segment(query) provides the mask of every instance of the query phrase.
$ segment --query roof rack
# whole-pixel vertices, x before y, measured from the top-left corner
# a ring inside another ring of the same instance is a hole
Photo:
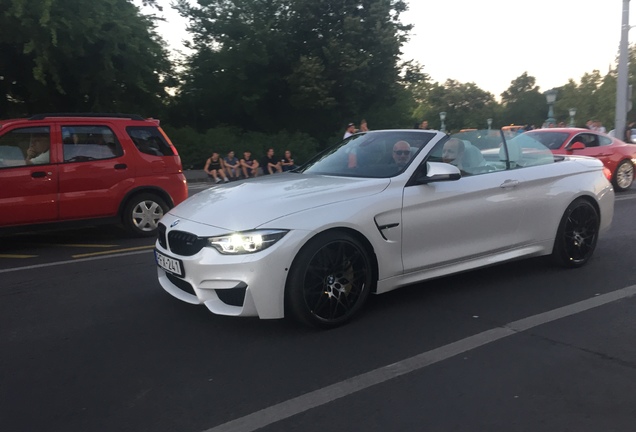
[[[29,120],[40,120],[51,117],[75,117],[96,118],[100,117],[113,118],[125,118],[133,120],[146,120],[142,116],[135,114],[111,113],[44,113],[42,114],[37,114],[30,117],[29,116]]]

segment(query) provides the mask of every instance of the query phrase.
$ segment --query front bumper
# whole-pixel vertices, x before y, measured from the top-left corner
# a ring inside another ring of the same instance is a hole
[[[284,318],[284,292],[288,273],[297,250],[307,233],[302,231],[295,230],[289,232],[273,246],[257,253],[233,256],[221,254],[211,247],[203,247],[196,253],[190,256],[180,255],[171,250],[169,241],[157,242],[156,249],[161,254],[180,261],[183,269],[182,278],[158,266],[158,280],[163,289],[176,298],[192,304],[203,304],[212,312],[219,315],[236,316],[255,316],[266,319]],[[195,233],[200,232],[193,222],[182,222],[178,227],[180,231]],[[205,232],[205,237],[221,234],[218,232]]]

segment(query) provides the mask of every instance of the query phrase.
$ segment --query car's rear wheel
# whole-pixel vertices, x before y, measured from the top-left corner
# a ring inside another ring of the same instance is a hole
[[[634,167],[630,160],[622,160],[618,165],[615,171],[612,183],[617,191],[624,191],[628,189],[632,184],[634,179]]]
[[[329,328],[341,325],[350,320],[361,308],[368,297],[374,283],[372,265],[366,249],[355,237],[343,232],[329,232],[311,239],[299,252],[292,265],[286,286],[285,297],[287,314],[300,322],[314,327]]]
[[[599,232],[600,220],[598,212],[594,206],[587,200],[580,198],[571,203],[566,210],[561,220],[555,241],[552,257],[556,263],[566,267],[573,268],[582,266],[588,262],[592,255],[595,249]]]
[[[148,193],[135,196],[129,200],[124,209],[122,217],[123,223],[126,229],[134,235],[145,237],[150,237],[156,235],[159,221],[169,209],[164,200],[155,194]]]

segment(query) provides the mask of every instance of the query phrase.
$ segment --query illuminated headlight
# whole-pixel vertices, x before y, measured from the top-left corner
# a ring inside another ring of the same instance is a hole
[[[261,251],[273,245],[285,235],[288,231],[284,230],[259,230],[257,231],[240,232],[221,236],[208,238],[208,244],[222,254],[229,255],[247,254]]]

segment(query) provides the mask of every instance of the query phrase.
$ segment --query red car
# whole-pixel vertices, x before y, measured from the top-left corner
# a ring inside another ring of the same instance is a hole
[[[613,137],[586,129],[572,128],[549,128],[529,131],[525,133],[548,147],[554,154],[567,155],[580,155],[594,157],[600,159],[606,167],[610,170],[612,175],[611,180],[616,191],[624,191],[630,187],[634,179],[634,165],[636,161],[636,145],[626,143]]]
[[[179,155],[157,120],[145,119],[136,115],[110,114],[42,114],[23,119],[0,120],[0,228],[11,232],[35,225],[68,222],[73,226],[83,221],[120,223],[137,236],[155,236],[160,219],[167,211],[187,198],[187,185]]]

